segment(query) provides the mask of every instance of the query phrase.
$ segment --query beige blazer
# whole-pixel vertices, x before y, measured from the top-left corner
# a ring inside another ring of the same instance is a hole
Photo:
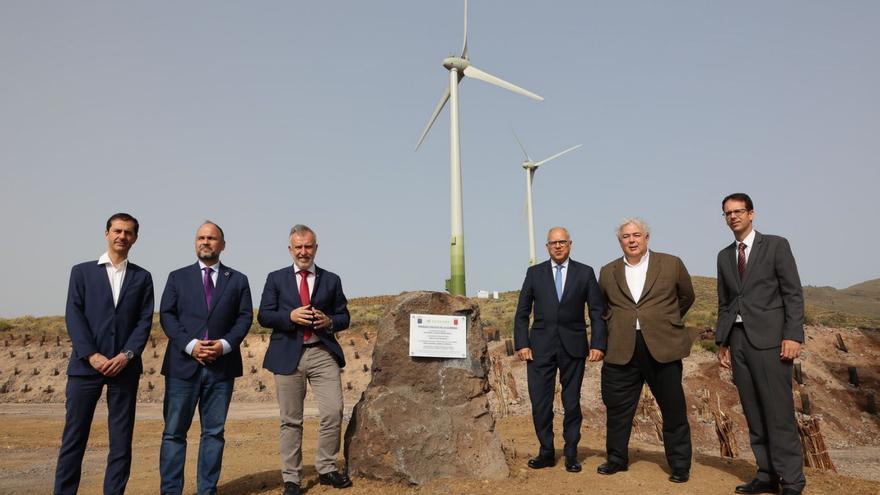
[[[662,363],[679,360],[689,355],[692,340],[683,323],[682,319],[695,300],[695,295],[688,271],[679,258],[668,254],[651,251],[644,288],[637,304],[630,291],[625,276],[625,265],[622,257],[612,261],[601,269],[599,284],[607,303],[607,309],[603,317],[607,322],[608,334],[608,343],[605,362],[621,365],[628,363],[633,355],[635,344],[635,323],[638,318],[644,340],[653,358]]]

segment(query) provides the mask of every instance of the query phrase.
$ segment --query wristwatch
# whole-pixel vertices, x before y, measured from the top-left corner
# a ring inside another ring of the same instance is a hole
[[[134,352],[130,350],[123,350],[122,352],[128,361],[130,362],[135,356]]]

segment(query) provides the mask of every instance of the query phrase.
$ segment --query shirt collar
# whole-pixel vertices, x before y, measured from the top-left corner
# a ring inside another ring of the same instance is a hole
[[[738,249],[740,244],[745,244],[747,248],[748,248],[752,247],[754,243],[755,235],[756,234],[754,229],[752,229],[752,230],[746,238],[742,241],[736,241],[737,247]]]
[[[649,258],[650,254],[650,251],[646,251],[645,255],[640,259],[638,263],[634,264],[630,264],[627,260],[625,256],[623,257],[623,261],[627,267],[636,268],[648,263]]]
[[[313,262],[309,267],[305,269],[310,274],[314,275],[316,274],[316,270],[315,265]],[[294,273],[298,274],[301,270],[299,267],[294,264],[293,267]]]
[[[556,266],[561,266],[563,270],[564,269],[567,269],[569,264],[570,258],[566,258],[566,260],[561,263],[557,263],[551,259],[551,266],[555,269]]]
[[[109,265],[114,268],[119,270],[124,269],[127,267],[128,262],[127,258],[122,262],[118,268],[113,265],[108,252],[106,252],[99,257],[97,264],[100,265]]]
[[[198,260],[198,263],[201,271],[204,271],[205,268],[210,268],[211,270],[215,272],[219,272],[220,261],[219,263],[219,261],[210,267],[203,262],[202,260]]]

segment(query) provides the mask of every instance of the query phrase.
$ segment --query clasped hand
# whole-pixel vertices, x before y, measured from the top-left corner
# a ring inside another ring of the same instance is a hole
[[[113,377],[117,376],[128,364],[128,358],[122,353],[117,354],[116,356],[110,359],[99,353],[95,353],[89,356],[88,361],[92,367],[104,376]]]
[[[316,330],[324,329],[330,326],[331,320],[326,314],[310,305],[306,305],[292,310],[290,314],[290,319],[293,323],[304,326],[308,326]]]
[[[222,343],[218,340],[197,340],[192,352],[193,358],[197,360],[200,364],[205,365],[213,362],[222,355],[223,351]]]

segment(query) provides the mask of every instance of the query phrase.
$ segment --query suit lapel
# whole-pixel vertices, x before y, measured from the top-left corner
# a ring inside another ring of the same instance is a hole
[[[574,281],[579,274],[579,268],[575,262],[569,258],[568,261],[567,273],[564,281],[562,295],[558,299],[560,303],[565,299],[566,295],[571,292],[567,288],[576,282]],[[553,280],[553,290],[555,294],[555,280]],[[551,272],[553,271],[551,268]]]
[[[220,299],[225,289],[228,284],[230,273],[221,263],[218,263],[218,268],[217,281],[212,297],[212,303],[210,308],[208,308],[208,315],[210,316]]]
[[[121,304],[126,293],[128,288],[131,284],[133,276],[133,270],[129,262],[126,267],[125,273],[120,290],[119,296],[117,300],[116,306],[117,308]],[[112,297],[112,288],[111,290],[111,299]],[[109,283],[109,277],[108,279],[108,285]]]
[[[317,297],[320,285],[323,278],[323,274],[324,270],[319,268],[315,264],[315,278],[313,287],[311,292],[310,299],[312,304],[314,305],[314,301],[318,298]]]
[[[187,283],[191,284],[193,293],[201,296],[198,298],[200,302],[199,305],[206,316],[209,312],[205,292],[203,273],[198,262],[192,265],[191,271],[192,275],[187,278]]]
[[[659,275],[661,268],[659,258],[656,256],[649,256],[646,277],[642,292],[639,299],[640,303],[644,301],[645,297],[656,281]]]
[[[731,279],[735,280],[735,283],[738,289],[742,289],[742,282],[739,277],[737,265],[736,241],[735,241],[725,249],[723,255],[726,259],[725,264]]]
[[[625,267],[624,262],[620,259],[618,259],[613,267],[613,271],[612,272],[615,280],[622,293],[632,301],[635,303],[635,300],[630,290],[626,281],[625,272]]]
[[[557,294],[555,286],[555,264],[551,259],[539,265],[538,264],[539,270],[538,269],[539,282],[545,285],[545,290],[549,291],[549,293],[557,297],[552,297],[552,304],[558,306],[561,301]],[[545,264],[545,268],[541,268],[539,267]],[[569,262],[569,268],[572,266]],[[564,294],[564,286],[563,288],[563,296]],[[543,280],[543,282],[539,281]]]
[[[766,250],[763,247],[763,237],[759,232],[755,231],[754,245],[751,248],[745,270],[741,286],[745,286],[745,285],[749,279],[749,274],[752,272],[751,267],[758,262]]]
[[[112,288],[107,271],[106,265],[101,264],[97,264],[97,261],[94,266],[98,274],[99,279],[102,280],[100,286],[106,294],[105,297],[109,302],[112,307],[113,303],[113,297]],[[126,270],[126,275],[128,275],[128,270]],[[121,294],[120,299],[121,301]]]

